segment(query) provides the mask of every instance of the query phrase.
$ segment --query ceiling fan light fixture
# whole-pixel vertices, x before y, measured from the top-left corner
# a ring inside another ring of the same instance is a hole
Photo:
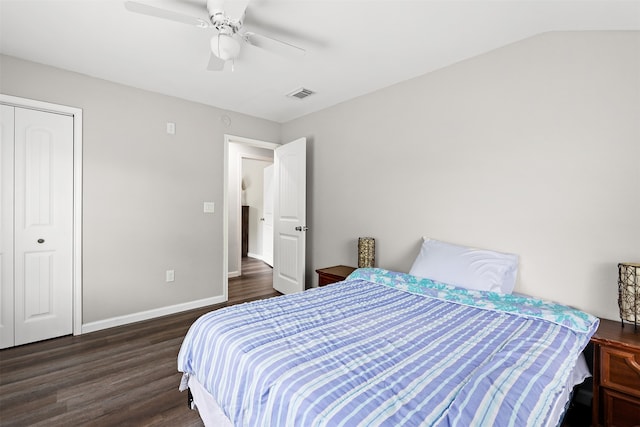
[[[223,60],[227,60],[236,58],[240,51],[240,44],[238,40],[231,35],[223,33],[220,33],[212,37],[211,42],[211,49],[214,55]]]

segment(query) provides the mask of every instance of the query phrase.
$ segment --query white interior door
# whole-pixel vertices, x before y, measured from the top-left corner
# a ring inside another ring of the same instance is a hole
[[[15,345],[36,341],[72,333],[73,327],[73,134],[73,117],[20,108],[15,108],[15,136],[14,155],[15,159],[14,188],[14,275]]]
[[[276,148],[274,152],[274,257],[273,286],[276,290],[285,294],[304,291],[305,287],[305,274],[306,214],[306,138],[302,138]]]
[[[273,259],[274,229],[273,225],[274,217],[274,199],[273,186],[274,166],[271,165],[264,168],[263,173],[263,220],[263,251],[263,261],[273,267]]]
[[[0,243],[0,348],[6,348],[14,345],[14,306],[13,255],[14,230],[13,221],[14,211],[13,207],[14,179],[13,163],[14,159],[14,107],[0,105]]]

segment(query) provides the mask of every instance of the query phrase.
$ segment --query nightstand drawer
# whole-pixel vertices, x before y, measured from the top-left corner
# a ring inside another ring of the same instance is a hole
[[[630,396],[605,389],[603,389],[603,400],[604,412],[606,415],[605,422],[605,426],[628,427],[638,426],[640,422],[640,400]]]
[[[617,390],[640,398],[640,353],[617,348],[603,346],[600,349],[602,386]]]
[[[319,275],[319,281],[318,286],[323,286],[334,283],[344,280],[344,278],[337,277],[328,275],[321,275],[323,274]]]
[[[337,265],[339,266],[335,266],[316,270],[318,274],[318,282],[319,286],[323,286],[344,280],[357,268],[341,265]]]

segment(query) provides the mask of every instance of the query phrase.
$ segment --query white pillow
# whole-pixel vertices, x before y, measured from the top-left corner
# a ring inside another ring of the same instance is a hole
[[[425,237],[420,252],[415,260],[409,274],[456,286],[472,289],[510,294],[514,289],[518,267],[518,255],[461,246],[428,238]]]

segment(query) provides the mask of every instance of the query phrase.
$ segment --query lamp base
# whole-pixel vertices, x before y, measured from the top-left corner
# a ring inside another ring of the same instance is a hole
[[[634,328],[634,333],[637,333],[638,327],[637,321],[635,321],[633,322]],[[625,323],[624,319],[621,318],[621,326],[624,330]],[[630,321],[629,323],[631,323]]]
[[[618,280],[618,301],[619,313],[621,318],[622,328],[624,328],[624,321],[626,320],[630,323],[633,318],[634,332],[637,332],[637,324],[640,317],[640,275],[638,272],[640,269],[640,263],[618,263],[618,270],[619,275]]]

